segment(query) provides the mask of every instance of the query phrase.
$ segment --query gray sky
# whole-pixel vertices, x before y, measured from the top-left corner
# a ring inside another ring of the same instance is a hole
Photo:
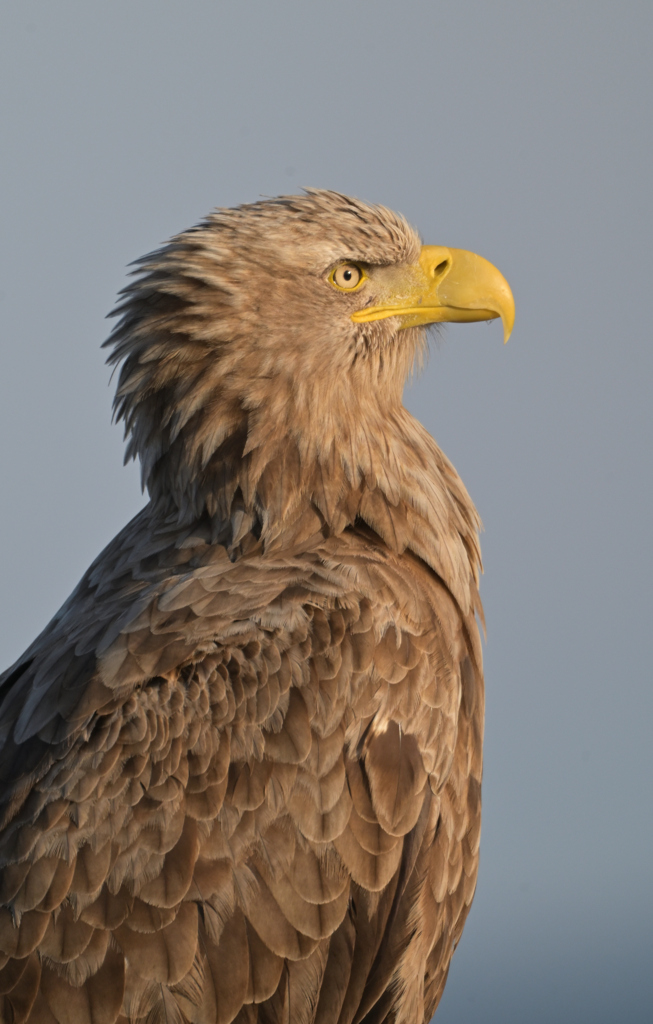
[[[0,5],[1,211],[0,539],[4,574],[0,600],[0,666],[8,665],[45,625],[94,556],[142,504],[136,467],[122,468],[122,431],[110,425],[110,378],[99,347],[127,263],[198,220],[214,205],[230,205],[311,185],[345,191],[402,211],[430,243],[473,249],[496,263],[513,286],[518,312],[513,338],[504,349],[499,324],[449,325],[406,401],[459,469],[485,521],[483,598],[488,622],[486,763],[482,863],[477,896],[437,1019],[440,1024],[610,1024],[653,1020],[652,684],[650,647],[652,370],[651,327],[652,5],[648,2],[441,0],[223,3],[219,0],[5,1]]]

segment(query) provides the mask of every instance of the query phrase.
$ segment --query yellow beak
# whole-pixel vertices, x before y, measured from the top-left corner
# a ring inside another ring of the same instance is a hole
[[[375,269],[374,278],[379,281],[381,302],[377,305],[365,307],[352,315],[351,320],[361,323],[397,316],[402,318],[401,328],[437,322],[468,322],[502,318],[504,332],[504,342],[508,340],[514,323],[515,309],[511,289],[502,274],[484,258],[468,251],[436,246],[423,246],[418,264],[405,268],[386,268]]]

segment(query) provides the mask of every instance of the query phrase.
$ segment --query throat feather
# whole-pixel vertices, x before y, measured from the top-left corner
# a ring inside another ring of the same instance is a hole
[[[170,508],[171,499],[181,520],[190,521],[207,513],[233,557],[239,557],[246,535],[256,537],[267,551],[300,547],[318,534],[337,535],[363,522],[393,552],[411,551],[443,579],[464,611],[469,611],[480,568],[479,517],[458,475],[427,432],[402,408],[377,424],[366,422],[365,429],[343,431],[339,438],[315,435],[310,446],[291,431],[272,434],[253,449],[248,448],[248,431],[242,426],[225,439],[204,467],[195,459],[194,472],[189,472],[189,438],[182,432],[165,457],[154,467],[149,483],[155,499]],[[185,445],[185,454],[173,452],[177,445]]]

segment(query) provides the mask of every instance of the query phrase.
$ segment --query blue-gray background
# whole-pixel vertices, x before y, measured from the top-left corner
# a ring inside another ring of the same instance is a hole
[[[9,664],[51,617],[93,557],[142,503],[135,467],[122,468],[122,432],[110,424],[109,374],[98,346],[108,330],[103,320],[125,278],[125,265],[218,205],[230,205],[311,185],[338,189],[401,210],[429,242],[479,251],[502,269],[513,287],[518,309],[514,336],[504,349],[498,323],[448,326],[422,378],[405,392],[408,407],[423,420],[460,471],[484,519],[487,715],[482,862],[478,894],[437,1019],[442,1024],[610,1024],[653,1020],[651,667],[652,213],[651,62],[653,7],[649,2],[441,0],[294,2],[4,0],[0,9],[2,148],[0,476],[0,663]]]

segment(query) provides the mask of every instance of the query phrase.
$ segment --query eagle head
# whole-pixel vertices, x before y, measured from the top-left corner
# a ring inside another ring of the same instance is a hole
[[[391,491],[392,464],[402,457],[392,441],[403,433],[412,445],[401,400],[405,379],[424,344],[425,325],[445,321],[470,321],[502,317],[506,338],[515,317],[509,284],[489,262],[471,253],[439,246],[423,246],[417,232],[398,214],[334,192],[310,189],[303,195],[270,199],[232,209],[216,209],[204,221],[137,262],[133,277],[114,313],[120,319],[106,344],[111,346],[110,363],[122,363],[114,406],[116,417],[124,421],[128,442],[126,458],[140,457],[144,483],[154,500],[172,506],[183,517],[208,513],[226,521],[237,504],[267,525],[314,495],[316,465],[331,479],[336,505],[345,491],[384,479]],[[272,477],[284,497],[272,500]]]

